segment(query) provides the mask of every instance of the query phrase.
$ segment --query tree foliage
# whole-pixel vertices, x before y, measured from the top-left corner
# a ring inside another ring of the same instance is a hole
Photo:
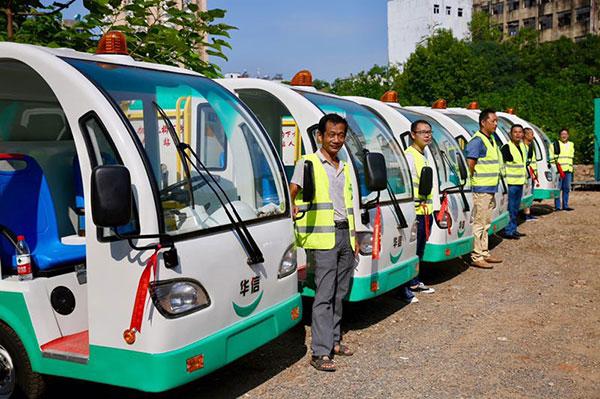
[[[209,77],[220,77],[220,70],[218,66],[202,59],[200,48],[204,48],[207,54],[225,59],[224,48],[231,48],[228,42],[229,31],[236,28],[219,21],[225,16],[225,10],[217,9],[201,11],[196,4],[183,2],[184,6],[181,10],[175,0],[84,0],[83,3],[88,12],[82,19],[66,25],[62,18],[62,10],[72,4],[73,0],[62,0],[66,3],[55,2],[45,7],[39,0],[0,0],[0,40],[6,40],[55,47],[67,47],[86,52],[94,52],[101,35],[110,30],[120,30],[126,34],[131,55],[138,60],[185,67],[202,73]],[[9,24],[9,13],[13,24]]]
[[[463,107],[472,101],[478,101],[481,107],[489,107],[500,110],[513,107],[518,115],[540,127],[554,140],[562,127],[570,128],[571,140],[576,144],[576,162],[589,163],[593,158],[593,98],[600,98],[600,37],[591,35],[576,43],[566,38],[552,42],[538,43],[536,33],[529,30],[522,30],[514,37],[500,42],[490,26],[486,31],[484,23],[477,31],[473,31],[471,40],[457,40],[447,31],[439,31],[418,47],[405,64],[401,72],[395,67],[375,67],[346,79],[336,79],[332,85],[332,92],[343,95],[356,95],[378,98],[388,89],[398,90],[400,102],[407,105],[429,105],[438,98],[447,99],[449,106]],[[388,74],[381,72],[394,68],[398,73]],[[382,81],[382,75],[388,78]]]

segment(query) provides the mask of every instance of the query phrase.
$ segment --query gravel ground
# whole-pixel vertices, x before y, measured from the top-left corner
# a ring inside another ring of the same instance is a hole
[[[503,241],[499,238],[492,237],[493,254],[505,260],[493,270],[470,269],[460,260],[423,267],[423,279],[438,291],[432,295],[421,294],[419,303],[405,306],[390,294],[362,303],[346,305],[344,318],[345,342],[357,352],[350,358],[336,358],[338,371],[334,373],[318,372],[309,366],[310,325],[309,319],[273,342],[199,381],[160,395],[150,395],[93,384],[71,381],[55,382],[49,394],[53,397],[66,388],[84,395],[91,390],[105,397],[197,398],[244,397],[301,398],[307,397],[422,398],[600,398],[600,239],[591,227],[600,224],[600,192],[574,192],[570,204],[576,211],[552,213],[549,205],[535,205],[533,212],[542,216],[538,221],[522,224],[519,229],[526,237],[518,241]]]

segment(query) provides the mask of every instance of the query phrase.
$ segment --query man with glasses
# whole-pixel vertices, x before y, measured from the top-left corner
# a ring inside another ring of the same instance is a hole
[[[491,109],[484,109],[479,116],[480,130],[475,133],[467,145],[467,160],[472,180],[473,200],[473,221],[474,249],[471,255],[471,265],[483,269],[493,269],[492,263],[502,263],[500,259],[491,256],[488,246],[488,231],[491,225],[492,211],[495,206],[495,196],[500,176],[500,152],[496,143],[492,136],[496,130],[498,121],[495,111]]]
[[[428,161],[424,153],[426,148],[432,141],[432,127],[426,120],[417,120],[411,124],[411,132],[412,144],[404,152],[411,172],[415,202],[415,209],[417,217],[417,255],[421,262],[428,237],[429,229],[433,221],[432,215],[433,209],[433,196],[431,193],[427,196],[421,196],[418,194],[422,169],[429,165]],[[400,298],[408,303],[414,303],[419,302],[413,292],[419,292],[428,294],[436,292],[433,288],[427,287],[417,276],[400,288]]]
[[[527,168],[526,164],[527,154],[527,149],[524,143],[522,143],[523,133],[523,128],[521,124],[516,124],[511,127],[510,134],[511,141],[503,146],[501,150],[506,169],[506,182],[508,186],[508,207],[510,220],[502,235],[503,238],[510,239],[517,239],[526,235],[517,231],[518,223],[518,215],[524,187],[527,177]]]
[[[297,163],[290,184],[290,190],[297,233],[297,244],[306,250],[309,265],[314,265],[315,295],[312,310],[312,354],[310,365],[321,371],[335,371],[336,367],[332,356],[350,356],[354,353],[341,342],[342,299],[348,294],[357,251],[354,219],[352,177],[348,164],[338,159],[338,154],[344,145],[348,126],[347,120],[336,114],[326,114],[319,122],[317,137],[322,146],[316,153],[306,155]],[[309,202],[303,200],[304,166],[306,162],[312,162],[314,177],[314,199]]]

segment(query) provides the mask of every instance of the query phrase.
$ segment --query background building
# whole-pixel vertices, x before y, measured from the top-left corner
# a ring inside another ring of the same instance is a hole
[[[600,0],[473,0],[474,11],[483,11],[489,14],[493,22],[497,23],[505,37],[516,35],[519,29],[532,28],[540,31],[540,42],[556,40],[563,36],[576,40],[583,38],[589,33],[597,34],[600,23],[598,4]]]
[[[471,20],[473,4],[473,0],[388,0],[387,8],[388,30],[388,59],[390,63],[405,63],[408,58],[414,51],[417,45],[422,42],[437,29],[450,29],[456,38],[463,39],[469,34],[468,24]]]

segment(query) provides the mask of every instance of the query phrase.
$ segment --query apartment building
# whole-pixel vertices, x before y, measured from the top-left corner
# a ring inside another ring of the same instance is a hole
[[[529,28],[539,31],[541,42],[557,40],[563,35],[576,41],[581,39],[590,33],[597,34],[600,26],[600,18],[599,14],[600,0],[473,0],[473,12],[482,11],[489,14],[493,22],[497,23],[505,38],[516,35],[520,29]]]
[[[454,36],[460,39],[466,38],[469,33],[468,25],[471,20],[473,0],[388,0],[387,9],[388,41],[388,58],[390,63],[397,64],[403,64],[415,50],[418,44],[422,43],[438,29],[450,29]]]

